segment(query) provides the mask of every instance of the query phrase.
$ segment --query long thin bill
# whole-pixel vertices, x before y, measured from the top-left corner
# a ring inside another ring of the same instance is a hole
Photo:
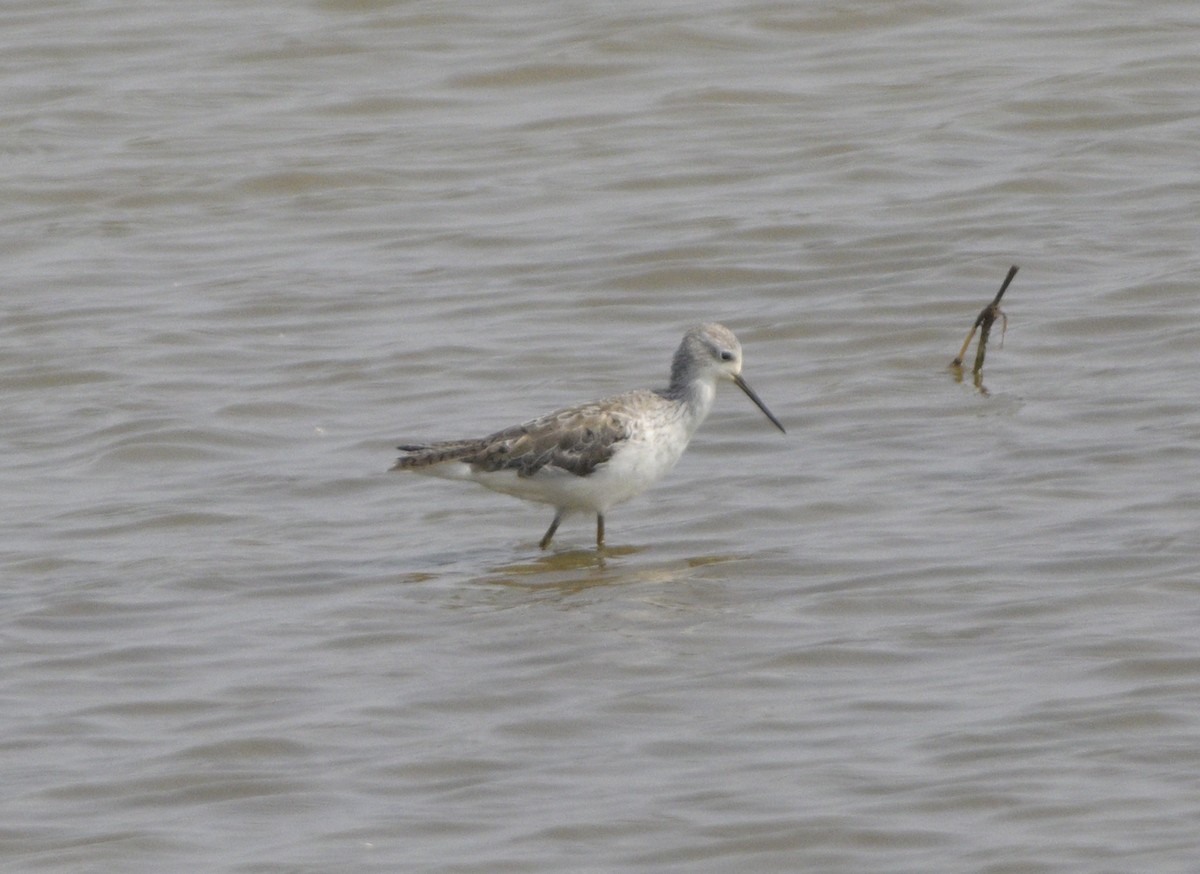
[[[745,380],[739,375],[733,376],[733,381],[758,407],[767,417],[781,432],[786,433],[785,428],[766,406]]]

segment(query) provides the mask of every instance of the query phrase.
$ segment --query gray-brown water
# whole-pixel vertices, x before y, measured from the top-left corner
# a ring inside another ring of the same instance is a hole
[[[3,255],[0,660],[0,866],[9,871],[418,872],[1193,872],[1200,863],[1200,421],[1195,395],[1200,312],[1200,7],[1192,2],[458,3],[268,0],[258,3],[9,2],[0,13]],[[712,319],[740,334],[749,380],[790,429],[785,438],[731,388],[667,482],[609,515],[607,560],[595,561],[588,519],[565,522],[550,554],[535,549],[551,512],[472,487],[387,474],[396,441],[477,435],[572,402],[662,381],[682,330]],[[945,367],[1013,262],[1005,345],[994,335],[981,392]]]

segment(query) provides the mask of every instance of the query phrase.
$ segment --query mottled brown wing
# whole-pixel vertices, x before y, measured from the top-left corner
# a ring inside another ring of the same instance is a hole
[[[532,476],[545,467],[556,467],[579,476],[585,476],[610,459],[622,441],[627,440],[631,434],[628,417],[600,404],[589,404],[584,406],[565,409],[496,433],[484,439],[481,451],[464,459],[483,471],[514,469],[523,477]]]

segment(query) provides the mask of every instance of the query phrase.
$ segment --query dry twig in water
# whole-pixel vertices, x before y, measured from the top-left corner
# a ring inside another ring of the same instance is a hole
[[[998,316],[1002,321],[1002,335],[1007,326],[1007,317],[999,308],[999,303],[1018,271],[1018,266],[1013,265],[992,302],[983,308],[974,323],[959,353],[952,362],[952,367],[961,367],[968,348],[977,331],[981,332],[972,372],[978,374],[982,371],[987,341],[993,324]]]

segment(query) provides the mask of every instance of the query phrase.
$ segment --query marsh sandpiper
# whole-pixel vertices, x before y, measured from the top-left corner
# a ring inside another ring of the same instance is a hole
[[[786,430],[742,377],[742,348],[731,330],[719,324],[705,324],[688,330],[674,355],[669,386],[659,390],[636,390],[560,410],[480,438],[428,443],[407,443],[397,447],[405,453],[390,470],[475,482],[495,491],[554,506],[556,513],[539,546],[546,550],[565,515],[576,511],[596,514],[598,550],[604,545],[606,511],[646,490],[672,469],[712,407],[718,381],[729,380],[739,387],[782,433]]]

